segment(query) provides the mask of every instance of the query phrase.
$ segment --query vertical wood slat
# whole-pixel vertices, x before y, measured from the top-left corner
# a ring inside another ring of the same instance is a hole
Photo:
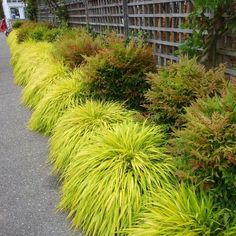
[[[128,0],[123,0],[123,14],[124,30],[124,34],[127,39],[128,37],[128,30],[129,32],[128,25]]]

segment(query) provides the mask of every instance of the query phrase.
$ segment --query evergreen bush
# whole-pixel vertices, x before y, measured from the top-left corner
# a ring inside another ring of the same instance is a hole
[[[95,38],[95,39],[85,30],[79,29],[81,30],[75,30],[70,32],[66,34],[58,40],[55,44],[55,49],[54,54],[55,58],[60,60],[62,59],[65,63],[66,64],[72,68],[76,67],[80,65],[84,62],[85,58],[83,57],[88,56],[95,55],[103,46],[102,47],[102,42],[99,38]]]
[[[144,101],[144,93],[148,90],[149,86],[145,78],[145,74],[148,72],[154,72],[156,67],[155,62],[151,48],[141,43],[137,43],[131,40],[127,45],[123,40],[114,39],[116,40],[107,42],[108,47],[96,55],[86,59],[86,64],[81,69],[82,71],[83,81],[87,84],[91,94],[96,98],[110,100],[125,102],[129,107],[141,109],[141,107]]]
[[[224,68],[222,65],[217,69],[207,71],[204,66],[198,64],[196,59],[187,60],[187,57],[182,57],[178,63],[172,63],[168,66],[161,69],[159,73],[155,74],[149,74],[148,79],[151,89],[147,92],[146,96],[149,102],[148,107],[154,121],[169,126],[180,127],[185,121],[182,116],[185,111],[185,107],[190,106],[192,102],[199,98],[205,98],[209,96],[211,97],[222,92],[225,88],[227,83],[225,80]]]
[[[218,96],[204,100],[200,99],[190,107],[186,109],[187,113],[184,117],[187,121],[187,122],[184,128],[175,132],[175,137],[172,141],[173,149],[171,149],[173,154],[176,158],[178,169],[177,176],[182,179],[188,180],[197,185],[199,185],[206,190],[211,192],[216,204],[225,207],[234,208],[236,201],[236,115],[236,92],[235,88],[231,88],[221,97]]]

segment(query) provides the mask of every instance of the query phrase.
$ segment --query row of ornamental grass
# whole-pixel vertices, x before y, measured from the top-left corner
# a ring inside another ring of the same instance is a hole
[[[236,131],[235,127],[236,91],[234,84],[224,79],[224,67],[208,70],[194,59],[182,57],[178,63],[173,63],[157,71],[151,48],[142,41],[125,40],[112,34],[101,36],[92,35],[85,30],[55,29],[47,25],[27,22],[9,34],[8,43],[12,54],[11,61],[14,70],[15,84],[22,86],[22,103],[32,110],[32,115],[27,126],[32,130],[50,136],[49,142],[50,146],[49,159],[53,167],[54,173],[58,175],[62,183],[61,198],[58,208],[67,212],[74,228],[82,230],[85,236],[116,236],[120,235],[141,236],[175,236],[190,235],[228,236],[236,234],[235,201],[236,189]],[[55,30],[60,30],[60,37],[55,37],[49,42],[42,29],[46,29],[47,34],[53,34]],[[39,39],[40,31],[43,36]]]

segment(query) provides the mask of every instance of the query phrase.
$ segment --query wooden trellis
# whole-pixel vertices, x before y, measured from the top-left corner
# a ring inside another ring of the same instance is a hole
[[[185,40],[188,34],[191,34],[191,30],[181,28],[181,24],[188,22],[188,16],[192,9],[191,1],[177,0],[179,1],[167,0],[140,1],[134,0],[128,0],[128,24],[129,34],[137,35],[140,30],[144,32],[147,38],[147,41],[154,45],[154,53],[157,58],[157,65],[166,65],[168,61],[173,61],[179,60],[175,53],[178,48],[179,44]]]
[[[149,43],[153,45],[154,50],[154,54],[156,57],[158,66],[166,65],[170,61],[177,61],[176,51],[177,51],[179,45],[185,41],[188,36],[192,33],[191,29],[186,29],[182,27],[184,23],[188,23],[189,18],[188,17],[193,8],[192,0],[68,0],[66,4],[69,14],[69,24],[74,27],[81,26],[86,26],[97,33],[103,33],[109,30],[116,31],[118,34],[126,36],[136,36],[140,34],[140,32],[144,35]],[[225,43],[231,44],[231,41],[236,39],[234,34],[233,39],[229,36],[221,41],[218,53],[220,54],[219,59],[220,62],[224,62],[228,60],[228,66],[235,68],[235,53],[222,51]],[[39,18],[42,20],[46,20],[48,15],[50,20],[52,17],[47,11],[46,6],[41,6],[39,9]],[[234,73],[236,71],[228,70],[229,73]]]

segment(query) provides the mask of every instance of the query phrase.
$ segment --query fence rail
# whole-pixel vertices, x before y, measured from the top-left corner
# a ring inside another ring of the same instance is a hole
[[[154,51],[158,66],[166,65],[169,61],[177,61],[176,51],[177,51],[179,45],[185,41],[187,37],[191,36],[192,30],[182,28],[182,25],[189,22],[189,14],[193,9],[193,1],[189,0],[86,0],[70,0],[65,4],[69,14],[69,24],[74,27],[83,26],[87,26],[97,33],[103,33],[108,30],[116,31],[118,34],[126,36],[137,35],[141,32],[146,36],[148,42],[153,45]],[[226,70],[230,74],[236,77],[236,57],[235,53],[236,45],[235,35],[232,35],[220,40],[218,53],[219,57],[219,62],[226,62],[230,69]],[[38,15],[40,20],[52,20],[53,18],[52,14],[50,14],[48,7],[43,4],[41,4],[39,8],[39,13]],[[230,48],[223,45],[234,41],[234,47],[229,49]]]

